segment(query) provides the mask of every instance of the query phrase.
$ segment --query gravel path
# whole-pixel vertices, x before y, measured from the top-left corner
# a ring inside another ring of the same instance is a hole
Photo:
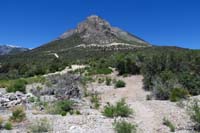
[[[143,90],[143,81],[142,83],[143,77],[140,75],[133,76],[127,77],[117,77],[116,73],[115,73],[111,75],[112,78],[119,79],[123,80],[126,84],[126,87],[122,88],[114,89],[114,87],[109,87],[97,85],[93,84],[93,90],[99,92],[100,92],[101,100],[102,104],[104,105],[108,102],[112,103],[116,103],[118,101],[122,98],[125,98],[128,105],[135,111],[135,115],[134,117],[130,119],[130,121],[136,123],[138,127],[138,132],[141,133],[168,133],[170,132],[169,128],[163,125],[163,118],[165,117],[171,121],[175,126],[178,132],[184,133],[189,132],[185,130],[187,130],[191,124],[190,118],[189,117],[184,109],[179,108],[176,104],[169,101],[165,101],[155,100],[147,101],[146,98],[147,95],[151,93],[148,92]]]

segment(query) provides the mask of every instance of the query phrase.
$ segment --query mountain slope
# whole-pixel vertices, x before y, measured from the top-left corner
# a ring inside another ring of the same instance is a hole
[[[33,51],[38,52],[36,51],[49,52],[61,52],[73,49],[83,47],[81,48],[92,47],[110,47],[115,46],[119,47],[124,46],[122,47],[128,48],[125,46],[134,47],[142,47],[151,46],[149,43],[138,37],[120,29],[115,27],[113,27],[105,20],[95,15],[91,15],[93,16],[90,16],[85,20],[83,22],[79,23],[76,29],[70,30],[64,33],[59,37],[55,40],[40,47],[33,50]]]
[[[15,54],[27,51],[29,50],[26,48],[17,47],[8,45],[1,45],[0,48],[0,55],[8,55]]]
[[[75,34],[80,34],[80,36],[86,44],[93,44],[91,43],[98,44],[107,44],[115,42],[136,42],[139,44],[144,44],[148,45],[148,43],[141,39],[127,32],[115,27],[113,27],[105,20],[98,16],[94,15],[90,16],[84,21],[79,24],[78,25],[76,29],[65,32],[64,34],[60,36],[60,39],[65,39]]]

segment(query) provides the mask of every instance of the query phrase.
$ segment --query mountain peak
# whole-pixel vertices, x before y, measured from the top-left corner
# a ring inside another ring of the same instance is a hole
[[[90,15],[92,16],[88,16],[87,19],[89,20],[93,20],[102,19],[100,16],[96,15]]]
[[[24,52],[29,50],[30,49],[19,47],[20,46],[8,45],[0,45],[0,55],[16,54],[19,53]]]
[[[96,15],[92,15],[88,17],[83,22],[79,23],[76,29],[67,31],[62,36],[61,34],[60,39],[65,39],[75,34],[78,34],[85,44],[106,44],[122,42],[131,43],[133,42],[140,43],[148,45],[148,43],[141,39],[129,33],[118,28],[112,27],[109,22],[100,17]]]

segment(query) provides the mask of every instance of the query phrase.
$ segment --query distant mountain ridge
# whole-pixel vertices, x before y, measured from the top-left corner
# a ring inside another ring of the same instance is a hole
[[[24,48],[16,46],[10,45],[0,45],[0,55],[8,55],[15,54],[27,51],[30,50],[28,48]]]

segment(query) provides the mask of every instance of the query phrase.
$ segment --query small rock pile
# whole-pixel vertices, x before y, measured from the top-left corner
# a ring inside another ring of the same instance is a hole
[[[18,105],[24,104],[28,102],[28,98],[32,96],[32,94],[28,93],[29,94],[24,94],[20,92],[12,93],[4,93],[0,92],[0,109],[10,108],[15,106]]]
[[[55,96],[55,98],[62,99],[72,99],[70,98],[80,99],[82,95],[82,90],[80,84],[80,76],[70,74],[66,74],[62,75],[56,74],[58,75],[51,75],[47,77],[47,79],[50,85],[45,85],[38,87],[40,88],[39,90],[37,86],[29,87],[30,92],[36,96],[40,97],[41,96]]]

